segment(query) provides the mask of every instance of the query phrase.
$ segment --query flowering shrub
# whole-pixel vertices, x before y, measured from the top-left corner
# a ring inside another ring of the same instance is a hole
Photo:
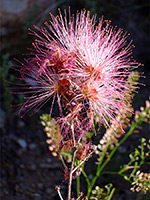
[[[90,13],[84,10],[76,14],[76,20],[73,15],[69,17],[69,21],[67,23],[67,14],[65,14],[64,20],[61,14],[55,18],[51,13],[52,22],[45,24],[47,28],[39,28],[35,27],[39,33],[32,30],[31,31],[37,38],[33,44],[34,47],[33,56],[28,59],[26,64],[21,67],[20,72],[23,79],[31,84],[30,91],[33,95],[28,98],[20,111],[33,109],[32,113],[36,112],[45,103],[51,98],[53,98],[53,102],[51,106],[50,114],[52,114],[53,104],[56,98],[57,100],[61,117],[69,116],[71,120],[76,117],[78,122],[83,120],[78,120],[83,116],[78,112],[84,112],[87,118],[93,119],[96,114],[100,117],[100,122],[106,124],[110,121],[114,121],[116,114],[120,113],[120,108],[123,109],[128,110],[129,103],[125,97],[128,91],[135,88],[127,79],[131,71],[137,67],[139,64],[131,59],[131,43],[126,45],[127,33],[123,34],[121,29],[117,30],[110,25],[110,22],[102,19],[97,24],[95,15],[90,19]],[[90,129],[90,123],[92,124],[91,120],[88,124]]]
[[[26,83],[24,87],[25,93],[30,94],[20,110],[23,116],[32,109],[31,114],[32,115],[51,99],[50,115],[44,115],[41,119],[48,137],[49,150],[51,151],[53,156],[59,156],[62,161],[64,168],[64,176],[67,181],[68,178],[68,200],[74,199],[71,192],[72,179],[83,173],[87,182],[88,187],[85,199],[89,199],[92,190],[97,179],[108,160],[104,160],[105,156],[109,158],[110,159],[113,154],[121,143],[130,135],[137,126],[139,113],[136,114],[137,118],[136,122],[131,123],[131,130],[119,141],[125,131],[124,130],[128,125],[127,119],[133,112],[131,104],[133,95],[133,91],[137,88],[138,73],[132,71],[140,65],[131,58],[132,48],[131,42],[127,43],[128,34],[119,29],[113,28],[109,21],[101,19],[97,23],[96,16],[90,17],[90,12],[82,9],[80,14],[78,11],[75,17],[69,13],[69,18],[65,12],[64,18],[59,10],[59,16],[55,17],[51,14],[51,19],[50,24],[46,22],[44,28],[35,27],[36,31],[30,29],[30,33],[38,37],[33,44],[34,49],[32,51],[31,57],[17,69],[20,73],[22,78]],[[90,182],[84,170],[84,164],[95,151],[99,155],[97,172],[95,178]],[[92,136],[101,125],[105,125],[107,131],[97,147],[92,145]],[[55,117],[53,109],[56,102],[59,109],[59,114]],[[77,194],[79,200],[81,197],[78,178],[78,183]],[[101,191],[97,197],[91,196],[91,199],[96,198],[101,198]],[[58,193],[62,199],[59,186],[57,189]],[[106,156],[106,152],[112,150],[110,154]],[[142,119],[139,124],[143,121]]]
[[[120,120],[123,125],[127,126],[126,121],[128,121],[128,126],[129,130],[125,133],[120,134],[120,129],[116,129],[112,124],[106,131],[103,136],[98,145],[94,145],[92,151],[85,154],[81,149],[86,149],[87,147],[85,146],[81,148],[81,145],[78,144],[77,148],[80,153],[80,150],[85,157],[85,159],[79,159],[81,162],[77,161],[78,153],[76,156],[76,161],[74,164],[74,168],[73,172],[78,169],[80,173],[77,173],[78,177],[74,173],[74,178],[76,177],[78,179],[81,171],[87,183],[87,195],[84,199],[97,199],[95,200],[101,199],[105,200],[107,199],[111,199],[116,189],[110,184],[106,185],[104,189],[97,186],[93,189],[96,181],[101,175],[106,174],[117,174],[125,178],[125,180],[130,182],[132,186],[131,189],[132,192],[141,192],[145,194],[150,191],[149,184],[150,186],[149,173],[140,172],[139,169],[145,165],[150,165],[149,160],[150,151],[150,147],[149,143],[146,143],[146,139],[142,138],[141,143],[138,148],[136,148],[134,152],[129,155],[130,161],[119,168],[121,169],[117,171],[105,171],[104,169],[106,165],[110,162],[112,157],[120,146],[131,134],[135,134],[137,131],[137,129],[143,122],[150,123],[150,101],[147,100],[145,108],[143,107],[140,108],[141,111],[136,111],[133,120],[130,121],[131,115],[126,116]],[[96,161],[97,167],[95,175],[91,180],[84,170],[84,162],[88,160],[92,153],[96,153],[98,156],[97,163]],[[62,149],[59,155],[65,168],[68,168],[64,164],[64,160],[61,158],[64,157],[66,163],[70,163],[71,161],[72,152],[66,154]],[[44,117],[48,115],[43,114],[42,118],[42,123],[45,127],[45,131],[49,131],[48,126],[49,128],[48,121],[50,124],[52,120]],[[86,136],[89,140],[94,132],[90,134],[87,132]],[[55,153],[54,148],[52,152],[53,155],[54,151]],[[65,179],[66,177],[66,170],[65,172]],[[80,198],[79,189],[78,194]],[[68,179],[68,172],[67,177]]]

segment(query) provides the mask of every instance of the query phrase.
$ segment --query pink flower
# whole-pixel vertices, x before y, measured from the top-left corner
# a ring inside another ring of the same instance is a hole
[[[66,121],[66,116],[72,113],[72,119],[76,116],[77,119],[82,122],[83,118],[87,118],[89,121],[89,129],[92,125],[91,119],[93,120],[95,116],[99,117],[101,123],[108,124],[108,121],[114,120],[116,115],[119,113],[120,108],[128,109],[128,103],[125,98],[125,94],[132,89],[128,81],[128,77],[131,71],[139,65],[136,62],[131,60],[131,42],[126,45],[127,33],[123,34],[121,29],[117,30],[110,25],[110,22],[102,19],[98,22],[96,22],[96,16],[90,17],[90,12],[86,12],[86,10],[82,10],[81,13],[77,13],[75,18],[69,14],[69,20],[67,20],[67,13],[63,18],[61,12],[56,18],[51,14],[51,19],[50,24],[46,23],[46,28],[36,28],[37,32],[31,30],[31,33],[37,36],[34,45],[34,54],[20,70],[23,79],[31,85],[30,89],[31,89],[33,93],[24,104],[21,111],[25,109],[30,110],[32,107],[34,112],[39,109],[51,98],[53,98],[50,114],[51,114],[54,102],[56,98],[62,118],[60,120],[64,118]],[[63,110],[67,110],[64,117]]]

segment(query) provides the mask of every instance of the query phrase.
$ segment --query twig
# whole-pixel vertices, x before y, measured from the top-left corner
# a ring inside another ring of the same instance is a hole
[[[59,196],[61,200],[63,200],[62,196],[60,192],[60,187],[58,186],[56,186],[55,189],[58,193]]]
[[[59,152],[59,156],[65,169],[67,170],[67,167],[61,154]]]
[[[72,155],[72,159],[71,164],[69,177],[68,188],[68,200],[71,200],[71,192],[72,180],[73,168],[75,159],[75,155],[77,150],[76,149],[76,145],[74,131],[74,127],[73,122],[71,126],[72,134],[72,140],[73,146]]]
[[[83,196],[83,195],[82,191],[79,196],[76,200],[77,200],[81,199],[79,198]]]
[[[73,173],[86,161],[91,155],[93,152],[91,152],[84,160],[79,163],[79,165],[74,168],[72,172]]]

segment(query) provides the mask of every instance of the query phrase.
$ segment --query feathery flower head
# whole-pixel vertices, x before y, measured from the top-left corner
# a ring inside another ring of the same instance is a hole
[[[66,114],[76,113],[77,118],[83,118],[82,111],[84,111],[87,118],[94,119],[94,115],[99,115],[101,122],[105,124],[114,119],[119,112],[120,108],[127,110],[129,106],[124,94],[131,90],[131,85],[128,81],[128,77],[131,71],[136,68],[139,64],[131,59],[131,41],[128,45],[126,41],[128,35],[127,33],[123,34],[123,30],[114,28],[110,25],[110,21],[100,19],[98,23],[96,20],[96,15],[90,18],[90,12],[82,9],[81,12],[77,12],[76,17],[70,14],[70,9],[69,12],[69,18],[67,21],[67,14],[65,13],[64,18],[59,10],[59,16],[55,17],[50,13],[51,19],[49,23],[45,23],[46,27],[42,28],[35,27],[37,31],[30,30],[37,38],[33,44],[35,52],[31,58],[27,60],[26,65],[23,65],[20,71],[23,79],[31,85],[30,89],[33,93],[24,104],[21,111],[25,109],[30,110],[32,107],[34,113],[45,103],[51,98],[53,98],[50,114],[52,113],[52,109],[55,99],[57,100],[61,116],[64,117],[63,109],[66,109]]]

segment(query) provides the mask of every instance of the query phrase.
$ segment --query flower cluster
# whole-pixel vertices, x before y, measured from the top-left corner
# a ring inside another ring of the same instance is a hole
[[[109,198],[108,199],[110,198],[111,200],[111,197],[115,190],[113,187],[114,186],[110,183],[111,184],[105,185],[105,188],[101,188],[98,186],[95,187],[95,189],[93,189],[91,193],[92,193],[90,199],[92,200],[105,199]]]
[[[146,102],[146,107],[144,108],[145,107],[140,107],[140,111],[136,111],[135,114],[134,120],[137,121],[141,119],[143,116],[144,118],[144,122],[149,123],[150,125],[150,101],[149,100],[146,100],[145,104]]]
[[[133,186],[131,189],[132,192],[137,191],[135,192],[140,192],[140,191],[144,193],[145,194],[146,192],[150,192],[150,173],[145,173],[138,171],[137,172],[135,176],[134,175],[134,180],[132,184]]]
[[[126,93],[135,88],[128,80],[128,77],[132,70],[136,68],[139,64],[135,61],[131,59],[132,49],[131,41],[128,45],[126,40],[128,36],[127,32],[124,34],[122,30],[114,28],[110,25],[110,21],[100,19],[98,23],[96,20],[96,16],[90,17],[90,12],[82,9],[81,14],[77,12],[76,16],[69,14],[69,20],[65,11],[64,18],[59,10],[59,16],[55,17],[51,14],[51,21],[45,24],[44,28],[34,27],[38,31],[30,30],[31,34],[35,35],[37,38],[33,44],[34,49],[32,55],[20,69],[20,73],[22,77],[30,87],[24,86],[30,90],[25,92],[33,95],[26,97],[26,101],[20,110],[20,112],[27,110],[24,114],[32,109],[33,114],[51,99],[50,116],[53,112],[54,103],[57,102],[59,109],[59,117],[58,119],[61,131],[67,130],[67,132],[70,132],[68,120],[70,121],[74,120],[75,126],[75,132],[76,138],[92,128],[93,120],[97,115],[101,124],[109,125],[110,121],[115,121],[120,126],[115,118],[120,113],[120,109],[125,111],[129,110],[129,103],[126,98]]]
[[[51,119],[49,115],[47,114],[46,114],[41,117],[42,122],[41,120],[41,122],[44,127],[45,127],[44,130],[46,132],[47,138],[46,143],[47,141],[48,147],[50,151],[54,157],[59,155],[58,154],[60,149],[60,148],[62,140],[63,139],[61,134],[59,126],[56,122],[55,119]]]
[[[115,121],[113,121],[102,138],[100,140],[98,145],[97,146],[96,154],[100,155],[104,149],[109,148],[109,149],[113,149],[115,144],[119,141],[118,140],[124,133],[123,129],[125,129],[128,125],[129,127],[130,121],[130,116],[131,118],[133,113],[133,109],[131,105],[131,104],[126,105],[129,106],[128,109],[129,110],[120,109],[120,113],[116,116]],[[129,75],[128,79],[130,83],[132,86],[135,85],[138,80],[138,72],[133,72]],[[126,94],[125,97],[128,102],[131,103],[134,95],[132,90],[134,89],[131,86],[130,89]],[[120,129],[119,125],[118,127],[118,123],[120,125],[122,129]]]

